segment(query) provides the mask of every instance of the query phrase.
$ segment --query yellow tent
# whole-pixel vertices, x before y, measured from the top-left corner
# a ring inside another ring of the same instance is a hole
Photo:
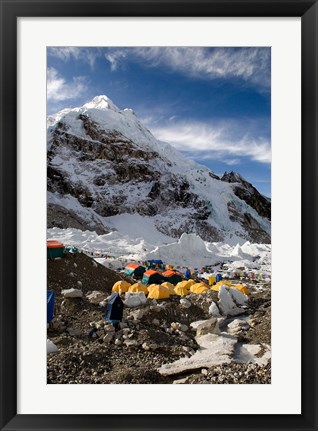
[[[148,297],[148,298],[155,299],[165,299],[170,297],[170,293],[168,288],[161,285],[154,285],[149,292]]]
[[[238,290],[242,293],[246,295],[249,295],[250,293],[249,289],[246,286],[240,284],[232,286],[234,288]]]
[[[176,294],[174,290],[175,286],[172,284],[168,282],[165,282],[160,285],[169,289],[170,295],[174,295]],[[148,288],[149,290],[149,287]]]
[[[216,282],[216,277],[212,275],[210,276],[209,277],[208,282],[210,286],[214,285]]]
[[[122,280],[115,283],[112,288],[112,292],[116,292],[119,293],[119,291],[123,292],[123,293],[127,292],[131,284],[123,280]]]
[[[220,281],[211,287],[211,290],[215,291],[219,291],[221,286],[223,285],[227,285],[229,287],[233,287],[231,283],[230,282],[225,280],[222,280]]]
[[[191,280],[185,280],[178,283],[177,283],[176,287],[183,287],[187,289],[188,291],[192,285],[196,283],[194,280],[190,279]]]
[[[158,286],[158,284],[152,284],[148,286],[147,287],[149,293],[150,291],[150,290]]]
[[[198,294],[207,292],[209,289],[208,287],[201,283],[196,283],[190,287],[190,291],[193,293],[194,293]]]
[[[143,293],[148,294],[148,288],[143,284],[139,282],[134,284],[129,287],[128,292],[145,292]]]
[[[176,287],[174,289],[175,293],[180,296],[184,296],[188,294],[189,292],[189,291],[186,287],[182,286],[181,287],[179,282]]]

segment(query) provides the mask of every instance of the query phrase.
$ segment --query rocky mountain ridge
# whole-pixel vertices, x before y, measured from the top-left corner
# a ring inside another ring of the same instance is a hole
[[[168,144],[157,140],[140,122],[133,111],[129,109],[121,110],[106,96],[98,96],[80,108],[66,109],[48,118],[47,145],[48,227],[76,227],[80,226],[106,234],[112,229],[109,217],[113,217],[124,213],[133,214],[137,213],[152,220],[157,230],[170,237],[177,238],[183,233],[197,233],[203,239],[209,241],[221,241],[231,238],[241,238],[255,242],[270,243],[270,201],[259,193],[253,186],[236,173],[226,173],[220,178],[207,168],[185,157]]]

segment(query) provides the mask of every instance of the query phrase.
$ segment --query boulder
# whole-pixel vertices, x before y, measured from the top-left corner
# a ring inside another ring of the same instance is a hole
[[[204,321],[198,325],[196,329],[196,333],[197,337],[199,337],[206,334],[220,334],[220,328],[219,330],[218,320],[214,317],[205,321]]]
[[[233,299],[233,298],[230,292],[232,290],[234,290],[225,285],[222,285],[218,293],[219,302],[218,303],[219,308],[223,315],[228,316],[233,316],[244,313],[246,311],[245,310],[237,306]]]
[[[221,317],[220,312],[218,307],[214,301],[213,300],[208,310],[209,314],[213,317]]]
[[[47,339],[47,354],[54,353],[56,353],[58,350],[57,346],[56,346],[51,340]]]
[[[62,290],[61,294],[66,298],[81,298],[83,297],[83,293],[82,290],[78,289],[71,288],[71,289]]]
[[[148,314],[150,310],[149,307],[144,307],[139,309],[131,311],[130,312],[130,316],[135,320],[139,320],[141,319]]]
[[[105,300],[105,295],[103,292],[97,291],[90,292],[92,293],[86,295],[86,297],[90,303],[94,304],[98,304],[103,301]]]
[[[192,305],[190,301],[185,298],[181,298],[180,301],[180,303],[181,307],[186,309],[191,307],[191,305]]]
[[[243,331],[243,330],[247,330],[250,326],[247,321],[240,319],[234,319],[228,326],[228,332],[231,334],[236,335]]]
[[[234,288],[230,288],[230,293],[235,303],[240,306],[244,306],[247,304],[248,300],[248,296],[244,294],[240,291]]]
[[[124,303],[127,307],[131,308],[136,307],[143,305],[147,303],[147,300],[145,295],[144,292],[126,292],[125,296],[125,300]]]

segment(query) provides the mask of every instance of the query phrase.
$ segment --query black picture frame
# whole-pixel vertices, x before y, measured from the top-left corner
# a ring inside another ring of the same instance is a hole
[[[1,94],[0,197],[1,220],[0,225],[1,301],[1,383],[1,430],[179,430],[211,429],[216,430],[318,430],[317,409],[317,363],[317,309],[317,190],[318,98],[317,86],[318,76],[318,1],[308,0],[172,0],[144,1],[68,0],[64,1],[44,0],[39,1],[25,0],[0,0],[1,26]],[[302,285],[302,394],[302,414],[292,415],[166,415],[39,415],[35,414],[25,415],[17,414],[17,264],[16,260],[17,250],[17,109],[17,17],[59,17],[125,16],[134,17],[174,17],[178,16],[189,17],[207,16],[226,17],[301,17],[302,127],[301,167],[302,171],[301,227],[302,245],[301,273]]]

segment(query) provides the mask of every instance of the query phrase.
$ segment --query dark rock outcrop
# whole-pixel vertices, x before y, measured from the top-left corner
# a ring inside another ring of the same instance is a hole
[[[256,188],[237,173],[233,172],[229,173],[225,172],[221,179],[221,180],[226,182],[236,184],[233,188],[234,193],[242,200],[246,202],[249,206],[255,209],[260,216],[265,217],[269,220],[271,220],[271,204],[269,199],[259,193]]]

